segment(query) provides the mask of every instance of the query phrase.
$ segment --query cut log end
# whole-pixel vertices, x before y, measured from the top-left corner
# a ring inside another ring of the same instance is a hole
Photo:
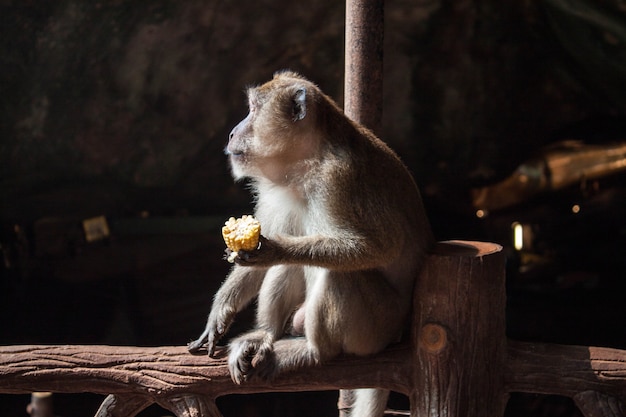
[[[480,257],[500,252],[502,250],[502,246],[494,243],[487,242],[469,241],[452,240],[448,241],[443,241],[436,244],[431,252],[434,255],[443,256],[466,257]]]

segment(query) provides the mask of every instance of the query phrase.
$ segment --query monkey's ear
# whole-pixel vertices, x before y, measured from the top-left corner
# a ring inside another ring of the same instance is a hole
[[[295,92],[292,99],[292,116],[294,122],[304,119],[306,115],[306,89],[303,87],[299,87]]]

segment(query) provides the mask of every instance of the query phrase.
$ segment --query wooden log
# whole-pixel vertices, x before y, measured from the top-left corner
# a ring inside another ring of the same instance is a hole
[[[595,391],[585,391],[574,396],[573,399],[576,404],[585,417],[624,417],[626,414],[626,407],[624,407],[624,403],[615,397]]]
[[[508,356],[505,372],[505,381],[507,392],[523,392],[545,394],[555,394],[575,398],[586,391],[601,392],[619,399],[626,404],[626,351],[608,348],[581,346],[571,346],[552,344],[509,341],[508,346]],[[586,397],[582,396],[581,401]]]
[[[414,370],[409,365],[416,352],[410,345],[395,345],[378,355],[368,358],[342,357],[323,366],[305,369],[280,377],[273,383],[260,384],[254,382],[241,386],[231,383],[225,358],[212,359],[202,355],[190,355],[184,347],[159,347],[153,348],[100,346],[0,346],[0,392],[19,394],[41,391],[64,393],[90,392],[102,394],[115,393],[129,409],[142,409],[159,399],[195,393],[212,398],[232,393],[304,391],[364,387],[384,387],[398,392],[428,398],[428,391],[416,391],[412,380]],[[503,388],[505,392],[523,392],[564,395],[573,398],[581,408],[604,407],[622,410],[626,399],[626,351],[617,349],[518,342],[508,342],[507,361],[503,368],[504,377]],[[432,335],[428,331],[420,336],[425,339],[421,348],[433,355],[446,350],[448,341]],[[131,416],[130,412],[103,415]],[[432,371],[432,367],[424,367],[424,373]]]
[[[230,394],[240,394],[262,392],[284,392],[384,386],[399,392],[406,392],[406,382],[409,377],[406,364],[410,356],[408,347],[404,345],[393,346],[380,354],[370,358],[348,357],[339,358],[323,366],[308,368],[282,375],[272,382],[251,382],[238,386],[231,381],[225,356],[210,358],[206,355],[192,355],[183,347],[146,347],[92,346],[71,345],[67,346],[12,346],[0,347],[0,392],[20,394],[35,391],[47,391],[61,393],[89,392],[103,394],[137,394],[155,397],[198,392],[214,397]]]
[[[502,370],[506,356],[505,321],[505,297],[504,258],[499,245],[479,242],[441,242],[428,260],[417,282],[415,291],[412,345],[414,349],[412,389],[409,397],[411,402],[411,417],[451,417],[498,416],[503,414],[508,396],[504,390]]]
[[[154,401],[152,398],[142,395],[134,394],[112,394],[107,396],[97,411],[94,417],[133,417],[146,408],[151,405]]]
[[[322,366],[302,369],[279,376],[275,381],[264,383],[254,381],[236,386],[230,379],[225,357],[210,358],[206,355],[190,355],[185,347],[45,346],[0,346],[0,393],[29,393],[35,391],[67,393],[87,392],[108,394],[96,417],[132,417],[155,401],[179,417],[197,416],[220,417],[214,399],[222,395],[264,392],[281,392],[380,387],[406,394],[411,400],[411,416],[428,417],[502,415],[508,392],[527,392],[571,396],[586,417],[623,417],[626,397],[626,351],[617,349],[515,342],[506,342],[504,334],[504,298],[503,257],[497,245],[472,242],[449,242],[440,244],[428,259],[416,285],[414,301],[413,333],[411,343],[392,346],[372,358],[341,357]]]

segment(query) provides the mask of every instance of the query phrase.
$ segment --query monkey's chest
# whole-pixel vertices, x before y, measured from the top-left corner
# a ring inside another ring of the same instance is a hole
[[[316,226],[319,222],[315,220],[319,215],[319,210],[314,207],[310,202],[298,197],[288,190],[277,189],[273,189],[259,195],[256,207],[255,215],[261,224],[261,232],[264,236],[269,237],[282,234],[285,235],[300,236],[317,233]]]
[[[279,209],[278,209],[270,213],[257,212],[256,216],[261,224],[261,233],[265,236],[269,238],[273,236],[280,235],[303,236],[311,233],[311,230],[307,216],[301,213]]]

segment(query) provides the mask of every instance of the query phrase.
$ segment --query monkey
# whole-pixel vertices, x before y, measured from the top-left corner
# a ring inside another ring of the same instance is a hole
[[[235,181],[248,180],[255,202],[254,214],[261,224],[262,234],[257,250],[238,252],[233,267],[215,296],[205,330],[199,338],[187,346],[192,353],[206,345],[210,356],[214,356],[217,343],[226,332],[237,313],[257,297],[256,325],[253,329],[231,340],[228,349],[228,366],[233,381],[239,385],[253,378],[269,380],[284,372],[323,363],[341,354],[371,355],[400,340],[411,308],[414,282],[434,238],[418,188],[407,168],[395,152],[369,130],[348,118],[334,101],[315,84],[296,72],[284,70],[275,73],[270,82],[247,89],[249,112],[231,131],[225,151]],[[357,390],[352,416],[382,416],[389,392],[377,389]],[[298,337],[284,337],[290,327]]]

